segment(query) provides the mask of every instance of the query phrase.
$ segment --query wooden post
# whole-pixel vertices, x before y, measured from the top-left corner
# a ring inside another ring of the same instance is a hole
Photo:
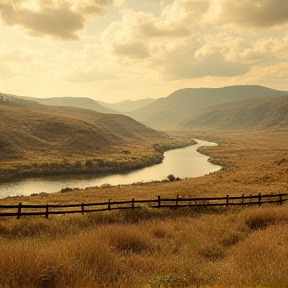
[[[159,194],[158,199],[158,208],[162,207],[161,206],[161,199]]]
[[[81,208],[82,216],[84,213],[84,203],[82,203]]]
[[[19,202],[18,210],[17,219],[19,219],[21,215],[21,210],[22,202]]]
[[[244,203],[244,194],[242,194],[242,202],[240,203]]]
[[[176,202],[176,206],[178,206],[178,204],[179,194],[177,194]]]
[[[47,204],[46,207],[46,216],[45,216],[48,220],[49,214],[49,204]]]
[[[226,206],[229,206],[229,195],[227,195],[226,198]]]
[[[281,206],[283,202],[282,195],[282,194],[280,194],[280,201],[279,199],[280,204]]]
[[[262,196],[261,198],[261,193],[259,193],[258,196],[258,205],[261,206],[261,200]]]
[[[108,211],[112,210],[111,209],[111,199],[109,199],[108,204]]]
[[[134,198],[132,198],[132,209],[134,209]]]

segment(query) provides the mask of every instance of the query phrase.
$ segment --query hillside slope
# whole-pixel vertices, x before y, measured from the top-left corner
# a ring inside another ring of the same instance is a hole
[[[192,143],[188,141],[180,143],[163,133],[150,128],[124,115],[104,114],[89,110],[70,107],[55,107],[42,105],[36,102],[18,99],[0,100],[0,113],[1,117],[0,128],[0,179],[21,176],[72,174],[73,173],[93,172],[97,173],[128,170],[146,166],[160,162],[163,156],[154,149],[154,145],[169,147]]]
[[[264,129],[272,127],[277,128],[288,127],[288,96],[284,96],[266,101],[262,99],[250,99],[232,103],[227,103],[215,106],[195,117],[191,117],[180,123],[179,127],[191,128],[209,126],[221,128],[259,128]]]
[[[127,114],[137,120],[149,126],[157,128],[172,125],[176,125],[185,120],[185,118],[191,117],[212,106],[226,102],[237,101],[250,98],[273,98],[285,95],[288,92],[279,91],[260,86],[228,86],[230,87],[216,88],[187,88],[176,91],[167,97],[158,99],[152,103],[142,108]]]

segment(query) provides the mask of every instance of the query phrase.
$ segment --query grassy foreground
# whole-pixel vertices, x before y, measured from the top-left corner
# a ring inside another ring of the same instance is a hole
[[[288,279],[288,234],[287,227],[288,221],[287,206],[279,207],[272,207],[195,211],[183,209],[177,211],[161,210],[143,210],[84,215],[80,217],[71,216],[57,217],[49,219],[26,218],[20,221],[10,220],[1,221],[0,260],[0,287],[7,287],[287,287]]]
[[[238,208],[159,210],[146,209],[133,211],[116,211],[77,216],[56,216],[46,219],[39,217],[24,217],[19,219],[0,219],[0,287],[156,287],[288,287],[288,205]],[[217,141],[221,146],[204,148],[204,152],[211,156],[212,160],[225,166],[220,172],[193,179],[163,183],[155,183],[110,187],[98,187],[82,190],[76,190],[66,193],[42,194],[31,197],[20,197],[1,199],[0,203],[77,203],[110,199],[117,200],[136,198],[148,199],[157,195],[170,196],[180,195],[201,196],[254,194],[259,193],[285,193],[288,189],[287,174],[288,170],[287,131],[266,131],[257,132],[245,131],[232,132],[190,131],[191,135],[199,135]]]

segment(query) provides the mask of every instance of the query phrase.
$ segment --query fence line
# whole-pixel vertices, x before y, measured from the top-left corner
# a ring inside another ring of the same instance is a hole
[[[227,195],[223,197],[215,197],[211,198],[207,197],[197,198],[191,198],[179,197],[179,195],[175,198],[162,198],[158,195],[157,199],[149,200],[136,200],[133,198],[129,201],[112,201],[110,198],[107,202],[97,203],[65,204],[58,205],[54,204],[37,205],[31,204],[22,204],[22,201],[17,205],[0,205],[0,217],[7,217],[16,216],[18,220],[22,216],[32,216],[41,215],[47,218],[51,215],[64,214],[81,213],[81,214],[94,212],[127,209],[133,209],[146,207],[157,208],[168,208],[191,207],[227,206],[246,205],[260,205],[270,203],[278,203],[281,205],[288,200],[288,193],[282,194],[275,194],[263,195],[259,194],[255,195],[244,196],[244,193],[240,196],[231,196]],[[70,209],[75,208],[74,211]]]

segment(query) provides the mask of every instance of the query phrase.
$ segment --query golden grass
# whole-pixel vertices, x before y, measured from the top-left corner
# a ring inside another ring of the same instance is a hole
[[[6,219],[0,221],[0,287],[7,287],[286,287],[288,279],[288,233],[287,226],[288,222],[287,205],[275,206],[208,210],[191,210],[187,209],[171,210],[156,210],[116,211],[102,214],[98,213],[81,216],[55,216],[48,219],[32,218],[20,220]],[[266,227],[251,227],[248,220],[260,216],[268,219]]]
[[[76,216],[69,215],[52,216],[48,219],[35,217],[22,217],[18,220],[0,218],[0,287],[147,287],[246,287],[288,287],[288,221],[287,204],[281,206],[243,207],[236,208],[160,210],[146,209],[131,211],[122,211],[102,212]],[[97,187],[63,193],[46,194],[30,197],[16,197],[1,199],[0,203],[74,203],[106,201],[110,199],[116,200],[145,199],[155,198],[159,195],[163,196],[217,196],[266,193],[286,193],[288,189],[287,176],[288,169],[287,130],[279,131],[267,131],[260,131],[194,131],[185,132],[219,142],[220,146],[203,148],[204,152],[210,155],[214,161],[220,162],[225,166],[221,171],[198,178],[172,182],[129,185],[110,187]]]

